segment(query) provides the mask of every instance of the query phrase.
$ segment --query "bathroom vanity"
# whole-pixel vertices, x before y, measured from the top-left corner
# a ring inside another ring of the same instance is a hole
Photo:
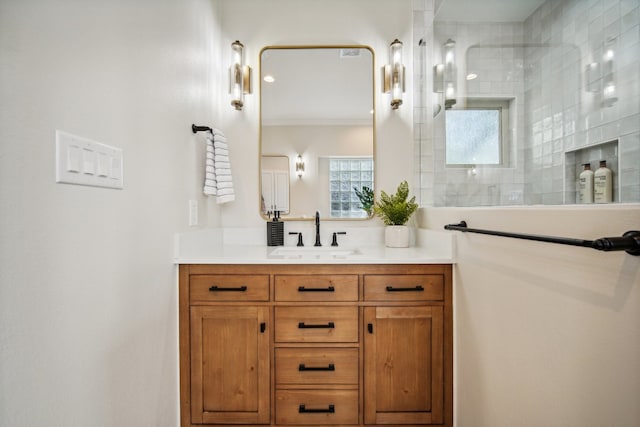
[[[275,261],[225,263],[224,257],[216,263],[182,263],[179,267],[179,289],[181,420],[182,427],[200,425],[357,425],[453,425],[453,367],[452,268],[450,263],[390,260],[386,263],[367,259],[341,259],[282,258]]]

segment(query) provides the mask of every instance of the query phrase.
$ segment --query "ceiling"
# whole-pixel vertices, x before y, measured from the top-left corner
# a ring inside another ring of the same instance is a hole
[[[493,22],[522,22],[532,14],[546,0],[437,0],[436,5],[435,20],[441,21],[476,22],[480,21]]]

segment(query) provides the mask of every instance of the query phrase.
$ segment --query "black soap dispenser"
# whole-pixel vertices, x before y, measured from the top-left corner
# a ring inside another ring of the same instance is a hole
[[[274,212],[272,221],[267,222],[267,242],[268,246],[284,246],[284,223],[280,219],[280,211],[274,211]]]

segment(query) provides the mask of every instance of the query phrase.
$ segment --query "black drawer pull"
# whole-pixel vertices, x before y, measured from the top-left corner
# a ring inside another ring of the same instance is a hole
[[[328,409],[307,409],[305,405],[300,403],[299,408],[299,413],[335,413],[335,406],[332,404],[328,405]]]
[[[242,286],[234,288],[232,287],[221,287],[214,285],[209,288],[210,293],[211,292],[220,292],[224,291],[229,292],[246,292],[247,290],[247,286]]]
[[[398,292],[419,291],[424,291],[424,287],[420,285],[413,287],[402,287],[398,288],[391,286],[387,286],[386,289],[387,292]]]
[[[308,367],[304,364],[299,364],[299,371],[335,371],[335,365],[332,363],[325,367]]]
[[[326,288],[306,288],[303,286],[299,286],[298,288],[298,292],[334,292],[335,290],[334,286],[330,286]]]
[[[308,325],[303,322],[299,322],[298,324],[298,328],[301,329],[317,329],[326,328],[331,329],[335,328],[335,326],[334,322],[329,322],[326,324],[310,324]]]

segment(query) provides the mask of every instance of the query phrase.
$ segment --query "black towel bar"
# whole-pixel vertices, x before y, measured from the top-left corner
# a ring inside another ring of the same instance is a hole
[[[468,228],[465,221],[459,222],[461,223],[445,225],[445,230],[452,230],[482,234],[545,242],[583,247],[587,247],[603,251],[625,251],[630,254],[636,256],[640,256],[640,231],[635,230],[626,232],[620,237],[606,237],[594,240],[588,240],[558,237],[513,233],[480,229]]]
[[[192,123],[191,129],[194,134],[201,131],[207,131],[211,132],[213,131],[211,127],[204,126],[200,126],[193,124]]]

